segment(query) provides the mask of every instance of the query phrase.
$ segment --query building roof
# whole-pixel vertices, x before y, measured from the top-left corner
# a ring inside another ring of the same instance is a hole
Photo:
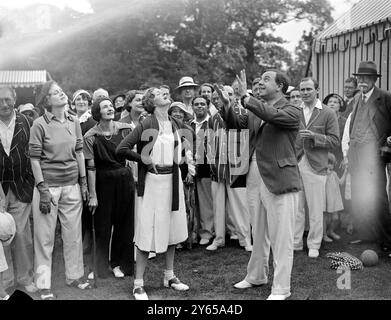
[[[43,83],[51,79],[50,74],[45,70],[0,70],[0,85],[10,85],[14,87],[32,87],[38,84]]]
[[[357,3],[347,12],[335,21],[318,36],[317,37],[318,40],[322,39],[329,38],[371,25],[390,19],[391,20],[391,0],[362,0]]]

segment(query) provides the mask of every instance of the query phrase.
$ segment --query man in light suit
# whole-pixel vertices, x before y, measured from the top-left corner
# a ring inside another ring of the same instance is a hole
[[[229,128],[249,129],[250,157],[249,171],[247,175],[247,186],[249,209],[253,211],[254,220],[253,227],[254,242],[253,249],[247,268],[246,278],[233,286],[238,289],[244,289],[267,283],[268,279],[270,248],[273,252],[274,275],[272,291],[267,300],[284,300],[291,295],[290,287],[291,273],[293,262],[293,246],[295,217],[298,207],[298,193],[300,189],[300,180],[295,147],[295,140],[298,132],[300,119],[300,108],[290,105],[284,96],[289,86],[289,80],[281,71],[272,70],[264,73],[259,82],[261,101],[252,97],[247,93],[246,76],[244,70],[238,78],[238,92],[240,93],[242,105],[248,110],[247,114],[237,115],[230,107],[225,114]]]
[[[386,182],[385,165],[379,150],[391,134],[391,94],[375,86],[377,79],[381,75],[377,73],[377,68],[375,63],[371,61],[364,61],[359,64],[358,72],[352,75],[357,76],[359,89],[362,93],[355,97],[350,126],[350,141],[348,155],[348,160],[351,176],[353,216],[353,220],[357,241],[363,240],[374,241],[379,243],[383,251],[391,251],[391,226],[388,201],[386,191]]]
[[[339,144],[339,127],[336,113],[330,108],[322,104],[317,97],[319,89],[317,81],[311,78],[303,78],[300,83],[300,91],[303,101],[301,114],[300,129],[296,143],[300,171],[304,187],[305,198],[308,206],[309,220],[309,232],[307,240],[307,245],[309,249],[308,256],[312,258],[318,257],[323,235],[323,213],[325,210],[325,190],[328,159],[328,152],[336,148]],[[303,250],[303,236],[305,225],[305,217],[304,206],[302,206],[296,218],[295,233],[295,250]]]

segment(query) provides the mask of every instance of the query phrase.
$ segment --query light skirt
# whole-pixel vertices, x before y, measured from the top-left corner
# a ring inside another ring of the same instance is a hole
[[[185,206],[183,186],[180,174],[179,175],[179,211],[171,211],[172,201],[172,174],[165,174],[157,175],[148,172],[146,176],[145,185],[144,196],[139,198],[136,227],[134,240],[137,247],[142,251],[159,253],[166,252],[169,245],[175,245],[186,240],[188,236],[187,225],[187,220]]]
[[[5,256],[3,248],[1,241],[0,242],[0,273],[8,269],[8,267]],[[0,280],[1,282],[1,278]]]

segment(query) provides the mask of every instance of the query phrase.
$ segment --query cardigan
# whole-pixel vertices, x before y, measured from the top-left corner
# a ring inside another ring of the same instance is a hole
[[[156,115],[152,114],[147,117],[128,135],[121,141],[116,150],[117,155],[131,161],[138,161],[138,177],[137,190],[138,196],[142,197],[144,195],[146,175],[148,171],[148,164],[143,163],[147,152],[148,156],[150,156],[159,131],[159,124]],[[172,211],[177,211],[179,208],[179,160],[177,157],[177,153],[174,154],[173,176]],[[174,150],[177,150],[178,146],[178,142],[176,133],[180,134],[180,138],[183,142],[183,136],[179,129],[186,129],[183,123],[175,118],[169,117],[171,122],[175,140],[174,145]],[[137,145],[137,152],[133,151],[134,145]]]

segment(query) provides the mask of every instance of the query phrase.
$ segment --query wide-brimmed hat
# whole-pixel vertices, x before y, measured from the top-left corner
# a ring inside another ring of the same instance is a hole
[[[175,106],[176,107],[180,108],[183,112],[188,113],[190,114],[188,110],[186,109],[185,105],[181,102],[172,102],[168,110],[168,114],[171,115],[172,110]]]
[[[377,73],[377,68],[376,64],[372,61],[363,61],[361,62],[360,62],[357,73],[353,73],[354,76],[371,76],[382,77],[380,76],[382,75]]]
[[[186,77],[182,77],[179,81],[179,86],[174,89],[177,90],[184,87],[198,87],[199,85],[195,83],[192,77],[184,76]]]
[[[332,93],[330,94],[324,98],[323,103],[323,104],[327,105],[328,102],[331,97],[337,97],[340,102],[340,107],[339,112],[344,112],[346,109],[347,105],[343,98],[338,94],[334,93]]]
[[[90,93],[83,89],[78,89],[80,90],[75,91],[72,97],[72,104],[74,104],[76,99],[80,94],[85,94],[90,100],[91,98],[91,97]]]
[[[23,104],[18,107],[19,112],[22,113],[26,111],[34,111],[34,107],[33,104],[29,103],[25,104]]]

